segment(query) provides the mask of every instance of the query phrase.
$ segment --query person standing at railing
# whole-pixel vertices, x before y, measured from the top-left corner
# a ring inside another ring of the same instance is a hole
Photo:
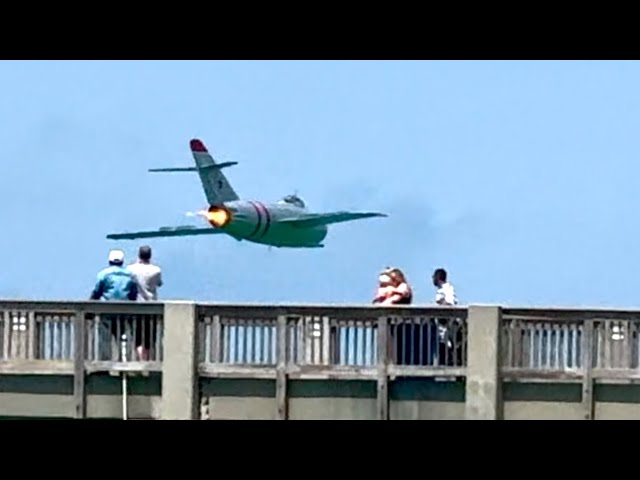
[[[372,303],[384,305],[405,304],[412,304],[412,290],[407,281],[403,272],[398,268],[392,268],[388,267],[381,272],[378,278],[378,287]]]
[[[111,250],[108,258],[109,266],[98,272],[97,281],[90,298],[93,300],[129,300],[136,301],[138,294],[138,288],[137,283],[132,273],[123,267],[124,257],[124,252],[121,250]]]
[[[402,365],[434,365],[438,355],[438,346],[437,327],[431,322],[423,323],[418,319],[404,319],[391,329],[391,334],[395,339],[395,361]],[[382,304],[408,305],[412,304],[413,296],[413,291],[403,272],[398,268],[387,269],[392,285],[391,290],[386,292],[388,299]]]
[[[384,290],[379,290],[379,294],[382,294],[383,298],[380,303],[387,305],[392,304],[412,304],[412,290],[408,283],[404,274],[399,268],[387,268],[382,274],[380,279],[384,280],[388,279],[388,282],[380,286]]]
[[[138,292],[137,301],[154,301],[158,299],[158,294],[157,290],[163,285],[162,272],[159,266],[151,263],[152,253],[152,248],[146,245],[139,248],[138,261],[131,264],[126,268],[134,275],[137,282],[138,288]]]
[[[132,273],[123,266],[125,256],[123,250],[110,250],[108,260],[109,266],[100,271],[97,276],[97,281],[90,296],[90,300],[113,301],[134,301],[137,299],[138,291],[137,283]],[[117,315],[103,315],[102,320],[98,326],[99,346],[99,351],[98,356],[100,360],[110,360],[111,355],[109,355],[111,343],[111,336],[113,335],[117,342],[119,333],[124,333],[122,328],[124,322],[118,320]]]
[[[462,360],[463,336],[461,326],[459,323],[450,324],[452,319],[438,319],[438,326],[439,348],[438,350],[439,364],[447,363],[451,366],[461,366]],[[447,271],[443,268],[438,268],[433,272],[432,279],[433,285],[437,288],[436,293],[435,300],[438,305],[447,306],[454,306],[458,304],[454,286],[447,280]]]
[[[391,335],[395,343],[395,362],[404,365],[419,365],[426,357],[421,350],[420,334],[422,335],[422,326],[402,322],[391,327]],[[373,303],[378,303],[382,305],[408,305],[412,304],[413,296],[413,291],[403,271],[398,268],[387,268],[380,277],[381,283],[376,299],[381,298],[381,300]],[[385,282],[388,278],[389,282]]]
[[[137,283],[138,290],[137,301],[156,301],[158,298],[158,289],[163,285],[162,272],[159,266],[151,263],[152,253],[151,246],[146,245],[139,247],[138,261],[131,264],[126,269],[132,273]],[[145,361],[149,359],[149,354],[151,342],[151,321],[147,318],[139,319],[135,322],[135,340],[136,350],[139,360]]]
[[[458,303],[453,285],[447,280],[447,271],[442,268],[437,268],[434,272],[432,277],[433,285],[437,288],[435,301],[438,305],[455,305]]]

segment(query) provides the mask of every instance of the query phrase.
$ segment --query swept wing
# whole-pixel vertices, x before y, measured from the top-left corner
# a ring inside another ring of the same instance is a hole
[[[295,217],[280,220],[279,223],[282,223],[300,227],[311,227],[351,221],[367,218],[376,217],[386,217],[386,214],[375,212],[350,212],[342,211],[340,212],[310,214],[305,214]]]
[[[107,239],[115,240],[128,239],[150,238],[187,236],[216,234],[225,233],[224,231],[216,228],[208,227],[180,226],[174,227],[166,226],[168,227],[162,227],[157,230],[130,232],[114,233],[107,235]]]

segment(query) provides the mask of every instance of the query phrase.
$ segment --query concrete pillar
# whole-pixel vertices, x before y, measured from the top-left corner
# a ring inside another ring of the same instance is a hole
[[[467,343],[468,347],[467,364],[465,418],[469,420],[496,420],[502,418],[501,380],[499,374],[501,308],[496,306],[470,306],[468,312],[468,332]]]
[[[378,358],[377,371],[377,420],[389,420],[389,379],[388,374],[389,352],[389,326],[388,317],[385,316],[378,319],[377,338],[377,354]]]
[[[276,418],[279,420],[287,420],[289,416],[288,407],[288,377],[286,372],[287,362],[287,317],[283,315],[279,315],[277,322],[277,355],[276,378]]]
[[[166,420],[180,420],[197,419],[199,405],[197,384],[198,380],[197,361],[197,321],[195,304],[184,302],[166,302],[164,309],[163,363],[162,370],[162,386],[161,419]]]

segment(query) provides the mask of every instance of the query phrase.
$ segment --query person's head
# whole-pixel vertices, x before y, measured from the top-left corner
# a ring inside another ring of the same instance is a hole
[[[123,251],[118,249],[114,249],[109,252],[109,255],[108,260],[110,265],[115,265],[120,266],[123,264],[125,255]]]
[[[148,262],[151,260],[152,254],[152,250],[150,246],[145,245],[140,247],[138,256],[141,261],[144,262]]]
[[[395,286],[400,285],[407,282],[406,278],[403,272],[398,268],[392,268],[389,273],[389,275],[391,278]]]
[[[442,268],[439,268],[434,271],[432,278],[434,286],[439,287],[446,283],[447,281],[447,274],[446,270]]]

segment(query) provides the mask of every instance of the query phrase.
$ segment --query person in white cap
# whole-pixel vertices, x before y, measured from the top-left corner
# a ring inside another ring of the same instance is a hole
[[[137,299],[138,291],[137,283],[132,273],[123,267],[124,259],[124,252],[121,250],[110,250],[108,260],[110,265],[98,273],[96,284],[91,294],[91,300],[130,300],[134,301]]]
[[[138,294],[138,288],[134,275],[123,266],[125,256],[123,250],[110,250],[108,258],[109,266],[99,272],[97,276],[97,282],[90,296],[91,300],[114,301],[135,301]],[[124,334],[124,322],[115,315],[103,315],[99,324],[99,351],[98,356],[100,360],[111,360],[111,335],[117,342],[119,331]]]

